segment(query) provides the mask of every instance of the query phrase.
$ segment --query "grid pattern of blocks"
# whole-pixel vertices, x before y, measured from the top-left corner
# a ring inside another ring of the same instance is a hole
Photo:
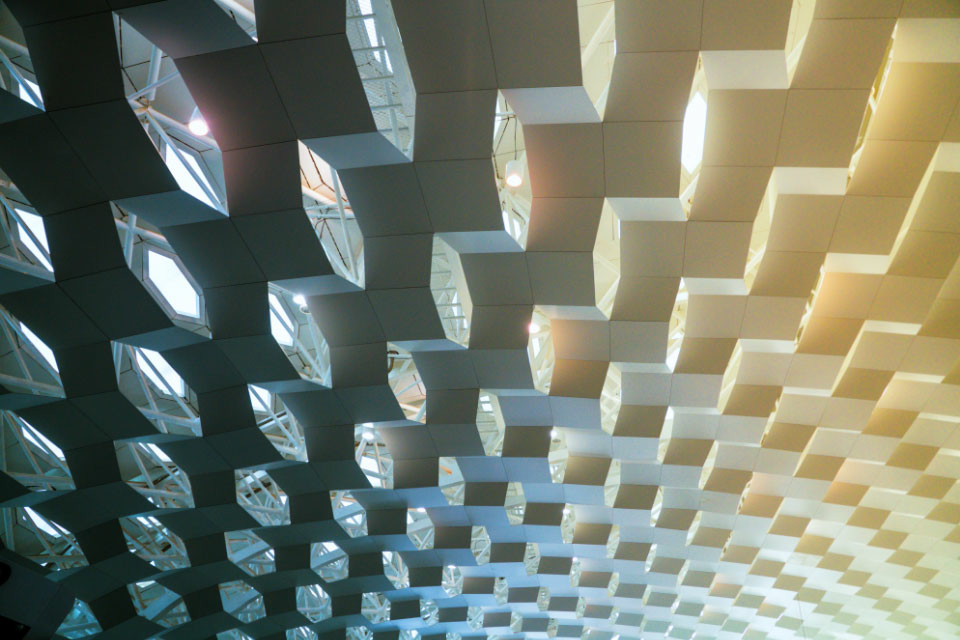
[[[581,638],[588,640],[683,638],[949,638],[960,634],[960,5],[950,0],[457,0],[336,1],[255,0],[256,39],[214,0],[96,0],[47,3],[5,0],[22,28],[43,102],[42,110],[0,89],[0,169],[43,221],[52,270],[0,262],[0,294],[8,351],[3,370],[3,427],[62,452],[34,478],[8,462],[0,476],[6,547],[59,567],[47,575],[80,599],[60,634],[109,638]],[[182,190],[128,100],[115,29],[120,20],[169,56],[208,125],[222,162],[225,210]],[[393,16],[413,89],[409,150],[384,132],[347,36],[364,5]],[[335,169],[362,237],[362,277],[334,265],[303,207],[304,153]],[[521,245],[505,223],[490,135],[504,100],[521,124],[530,199]],[[173,312],[135,267],[134,230],[161,243],[202,293],[201,318],[192,324]],[[708,105],[703,159],[694,169],[681,162],[684,120],[692,92]],[[60,528],[40,552],[21,540],[27,510]],[[56,371],[23,361],[21,324],[53,352]],[[313,350],[285,346],[271,326],[273,300],[287,306],[287,336],[313,335]],[[182,394],[161,374],[166,365],[183,381]],[[17,360],[31,387],[6,374]]]

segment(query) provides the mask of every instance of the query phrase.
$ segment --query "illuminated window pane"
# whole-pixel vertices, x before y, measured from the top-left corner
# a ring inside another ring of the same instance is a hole
[[[33,106],[40,108],[42,108],[42,99],[40,90],[38,85],[28,79],[24,78],[24,82],[29,85],[35,95],[41,99],[41,104],[37,104],[24,87],[18,84],[18,89],[19,97]]]
[[[215,193],[196,159],[192,154],[184,152],[177,154],[173,148],[168,145],[165,150],[164,159],[171,173],[182,190],[214,208],[220,208],[207,193]],[[181,159],[181,155],[203,185],[195,179]]]
[[[155,457],[164,462],[173,462],[162,449],[156,445],[152,443],[144,443],[140,446],[142,446],[154,455]]]
[[[199,317],[199,298],[195,290],[177,264],[172,258],[154,251],[147,251],[148,260],[147,269],[149,278],[178,314],[193,317]]]
[[[18,230],[20,240],[23,244],[47,269],[52,271],[52,266],[45,254],[49,254],[49,246],[42,218],[38,215],[31,213],[17,207],[16,211],[22,223],[18,222]],[[27,228],[39,242],[43,249],[41,249],[27,231]]]
[[[60,448],[47,438],[34,427],[21,418],[24,427],[21,432],[27,440],[39,448],[48,451],[63,461],[66,458]]]
[[[252,407],[254,411],[267,412],[271,405],[271,393],[266,389],[253,385],[249,385],[249,391]]]
[[[22,332],[39,353],[49,364],[55,371],[59,372],[57,362],[52,350],[34,333],[25,325],[21,322],[20,327]]]
[[[701,162],[704,150],[704,141],[707,113],[707,104],[701,93],[697,93],[687,107],[684,118],[681,157],[682,166],[689,172],[693,172]]]
[[[283,345],[292,346],[294,342],[292,333],[293,327],[293,323],[287,312],[280,301],[272,292],[269,296],[270,312],[271,332],[276,341]]]
[[[141,348],[136,351],[137,364],[146,377],[162,392],[169,395],[172,391],[175,395],[184,396],[185,392],[184,382],[180,376],[158,352]]]
[[[25,507],[24,510],[30,519],[37,527],[39,529],[55,537],[61,537],[62,533],[49,522],[29,507]]]

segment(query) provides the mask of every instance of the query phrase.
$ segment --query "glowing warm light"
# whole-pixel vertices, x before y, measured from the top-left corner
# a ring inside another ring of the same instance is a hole
[[[197,117],[192,119],[191,119],[188,125],[190,132],[196,135],[204,136],[209,133],[209,128],[203,117]]]
[[[507,162],[505,169],[505,181],[508,186],[516,188],[522,185],[523,181],[523,172],[521,162],[515,159]]]
[[[534,333],[538,332],[540,330],[540,326],[536,323],[535,322],[531,322],[528,326],[528,330],[531,334]]]
[[[701,162],[704,150],[704,141],[707,113],[707,104],[702,95],[698,92],[690,102],[685,112],[682,133],[681,163],[688,172],[693,172]]]

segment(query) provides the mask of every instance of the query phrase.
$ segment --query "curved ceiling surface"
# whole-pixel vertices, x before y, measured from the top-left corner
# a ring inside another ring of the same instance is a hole
[[[0,491],[4,559],[37,574],[68,606],[31,622],[38,637],[413,640],[580,638],[584,640],[866,638],[943,640],[960,634],[960,4],[953,0],[669,0],[4,0],[0,8]],[[11,595],[0,615],[29,616]]]

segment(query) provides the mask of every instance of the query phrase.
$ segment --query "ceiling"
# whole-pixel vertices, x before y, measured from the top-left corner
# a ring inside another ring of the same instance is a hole
[[[0,8],[0,494],[3,552],[75,604],[46,616],[10,594],[0,613],[29,624],[43,637],[388,640],[532,639],[931,639],[960,636],[960,3],[953,0],[160,0],[5,1]],[[518,164],[522,185],[506,184]]]

